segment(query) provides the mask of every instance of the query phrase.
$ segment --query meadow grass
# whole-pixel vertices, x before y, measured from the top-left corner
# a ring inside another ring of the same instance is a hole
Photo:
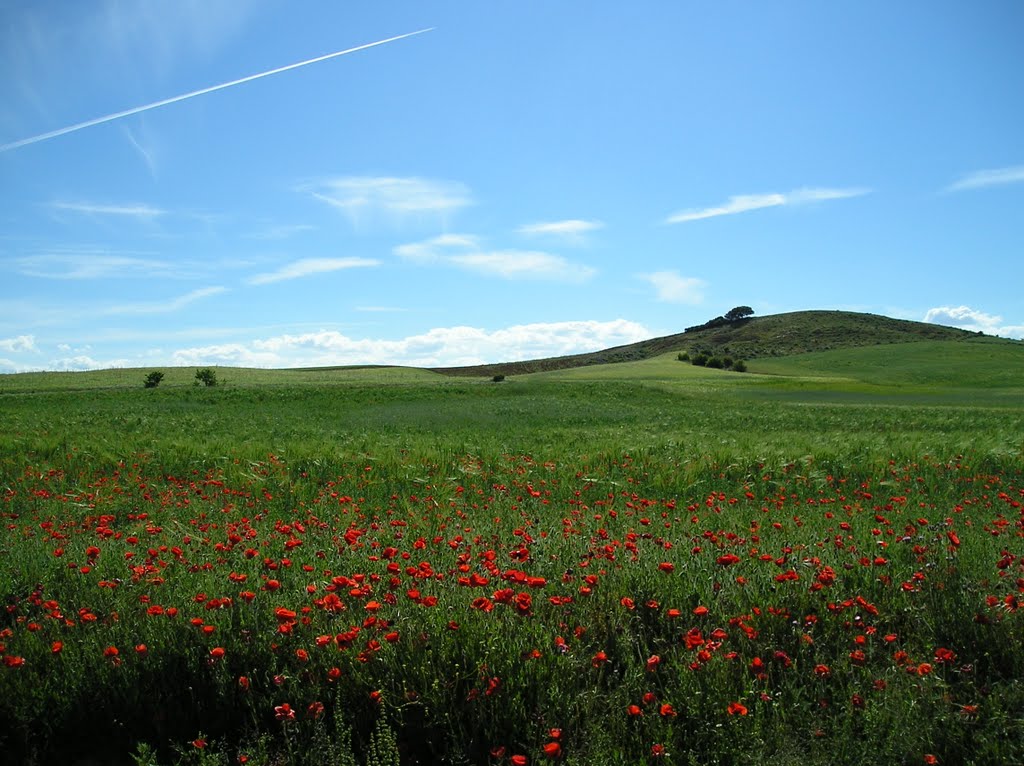
[[[756,363],[745,375],[693,367],[669,354],[642,362],[515,376],[501,383],[392,368],[303,371],[217,370],[224,387],[193,388],[189,370],[170,371],[159,389],[143,390],[144,371],[0,380],[0,477],[5,525],[0,540],[0,656],[0,743],[18,763],[59,763],[89,754],[142,763],[520,763],[831,763],[1004,763],[1024,761],[1022,502],[1024,498],[1024,406],[1001,356],[976,388],[937,373],[880,376],[876,357],[835,357]]]

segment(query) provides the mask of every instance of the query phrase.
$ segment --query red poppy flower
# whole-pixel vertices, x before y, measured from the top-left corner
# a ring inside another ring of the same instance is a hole
[[[290,721],[295,720],[295,711],[291,708],[289,703],[286,702],[274,707],[275,716],[278,721]]]
[[[558,758],[561,754],[562,751],[561,746],[556,740],[545,744],[542,749],[545,756],[549,758]]]
[[[748,712],[748,708],[739,702],[730,702],[727,710],[729,715],[736,715],[745,716]]]

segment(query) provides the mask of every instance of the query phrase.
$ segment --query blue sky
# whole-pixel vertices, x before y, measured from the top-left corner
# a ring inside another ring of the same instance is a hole
[[[1015,0],[874,2],[516,2],[130,2],[6,0],[0,13],[0,371],[210,364],[271,367],[372,363],[436,366],[511,360],[586,351],[672,333],[744,304],[763,314],[809,309],[846,309],[961,326],[1010,337],[1024,337],[1024,5]],[[56,131],[343,50],[427,28],[431,31],[47,137]]]

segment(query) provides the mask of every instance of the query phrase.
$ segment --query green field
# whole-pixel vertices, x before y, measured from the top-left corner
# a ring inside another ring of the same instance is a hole
[[[676,358],[687,344],[619,364],[558,365],[492,382],[490,366],[476,376],[389,367],[280,371],[217,368],[218,386],[194,387],[195,369],[168,369],[159,388],[141,387],[148,369],[0,376],[0,477],[5,525],[0,541],[0,656],[0,743],[17,763],[61,763],[100,751],[113,763],[424,763],[926,763],[1008,763],[1024,761],[1024,515],[1024,344],[972,337],[912,340],[749,358],[746,374],[697,367]]]

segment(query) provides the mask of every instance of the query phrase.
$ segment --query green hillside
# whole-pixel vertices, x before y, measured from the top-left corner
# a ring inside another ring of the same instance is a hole
[[[995,338],[972,337],[962,341],[926,341],[841,349],[754,360],[750,366],[751,371],[770,375],[834,377],[887,385],[934,386],[950,388],[1024,388],[1024,344],[1003,341]]]
[[[465,367],[435,368],[436,372],[449,375],[472,376],[515,375],[536,372],[647,359],[669,352],[702,352],[711,355],[728,355],[734,358],[747,360],[848,348],[925,341],[963,341],[979,337],[975,333],[934,324],[895,319],[878,315],[840,311],[802,311],[744,319],[718,327],[688,331],[589,353],[518,362]],[[994,339],[998,343],[1014,343],[1003,339]]]
[[[747,360],[749,371],[775,377],[828,379],[881,385],[992,388],[1019,388],[1024,377],[1024,343],[947,327],[868,314],[837,311],[802,311],[740,320],[717,327],[697,329],[585,354],[466,367],[426,369],[373,365],[278,370],[214,367],[219,385],[252,387],[275,386],[392,385],[453,382],[460,377],[484,378],[573,371],[572,378],[586,379],[710,380],[733,385],[732,373],[694,368],[677,360],[681,352]],[[140,388],[151,367],[59,373],[49,372],[0,375],[0,393],[71,390]],[[196,367],[165,367],[161,389],[195,385]]]

